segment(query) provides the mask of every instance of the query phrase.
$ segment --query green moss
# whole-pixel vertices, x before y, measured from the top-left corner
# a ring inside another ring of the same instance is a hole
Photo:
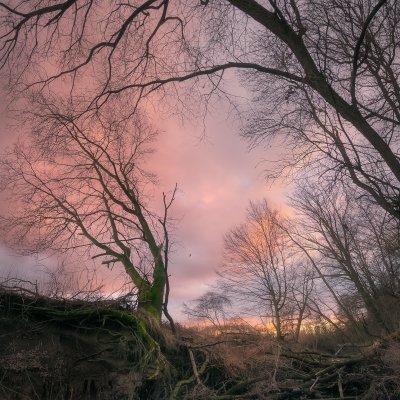
[[[162,310],[162,306],[164,297],[165,283],[165,275],[164,266],[161,264],[155,268],[153,276],[154,280],[151,286],[142,286],[139,293],[138,305],[139,309],[145,310],[148,313],[161,325]]]
[[[163,334],[160,329],[158,321],[161,317],[156,308],[146,307],[146,313],[122,310],[109,307],[96,303],[65,301],[58,301],[53,299],[39,298],[33,298],[25,299],[17,295],[8,295],[0,301],[4,312],[22,316],[29,320],[39,320],[45,323],[55,324],[64,328],[87,332],[96,330],[100,336],[105,336],[112,339],[115,344],[115,351],[123,357],[133,361],[132,369],[143,371],[147,379],[155,379],[168,371],[170,367],[160,348],[158,341],[162,339]]]

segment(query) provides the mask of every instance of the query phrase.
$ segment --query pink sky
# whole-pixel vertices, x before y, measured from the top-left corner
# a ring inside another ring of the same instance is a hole
[[[183,127],[174,121],[163,121],[162,125],[165,132],[160,139],[155,157],[154,169],[160,178],[160,191],[169,190],[177,182],[180,190],[175,203],[174,215],[180,218],[176,233],[177,243],[170,268],[172,289],[171,300],[171,311],[179,313],[183,302],[193,299],[204,293],[215,280],[216,276],[215,271],[221,261],[223,235],[233,226],[244,222],[246,209],[250,200],[256,201],[266,197],[275,207],[284,208],[283,188],[276,185],[272,187],[266,184],[263,173],[264,165],[257,165],[269,155],[261,148],[249,152],[244,141],[239,137],[238,130],[234,123],[226,120],[227,113],[223,109],[218,113],[219,117],[214,116],[208,119],[206,127],[206,139],[201,141],[199,137],[203,128]]]
[[[186,127],[172,119],[157,121],[155,124],[162,132],[154,154],[149,162],[152,171],[158,175],[160,184],[154,198],[155,203],[161,201],[162,192],[171,190],[177,182],[179,189],[174,206],[173,214],[178,220],[175,234],[176,246],[171,258],[170,270],[171,276],[171,286],[170,311],[179,320],[183,318],[181,312],[183,303],[194,299],[204,293],[215,280],[216,276],[215,271],[221,261],[223,235],[232,227],[244,221],[246,208],[250,200],[259,200],[265,197],[276,207],[283,208],[284,197],[281,188],[268,186],[263,178],[263,165],[257,165],[269,155],[261,148],[249,152],[244,141],[239,136],[237,126],[225,118],[228,114],[223,106],[218,110],[211,110],[213,115],[206,120],[206,139],[200,140],[203,128],[196,129],[191,123]],[[0,243],[0,270],[11,272],[20,277],[26,276],[31,279],[41,275],[42,264],[51,265],[55,260],[41,261],[13,256],[11,251]],[[1,144],[10,143],[11,132],[5,128],[4,117],[0,123]],[[112,275],[103,266],[99,266],[99,273],[106,279],[111,279]]]

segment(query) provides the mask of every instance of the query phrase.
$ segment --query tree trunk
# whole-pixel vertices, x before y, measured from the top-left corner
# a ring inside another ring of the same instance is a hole
[[[298,342],[299,340],[301,330],[301,326],[303,321],[303,318],[305,310],[305,306],[301,308],[299,314],[297,321],[294,338],[295,342]]]
[[[162,310],[166,280],[162,261],[156,265],[153,276],[153,283],[151,284],[146,283],[138,287],[138,309],[145,311],[151,315],[160,323],[161,323]]]
[[[150,314],[161,324],[161,319],[165,288],[166,284],[166,278],[164,268],[163,258],[159,257],[155,261],[155,265],[153,273],[153,282],[151,283],[140,275],[132,264],[129,258],[125,258],[123,262],[127,273],[138,290],[138,309],[143,310]]]
[[[279,342],[284,340],[284,336],[282,332],[282,326],[280,313],[278,308],[275,304],[274,306],[275,312],[274,320],[275,318],[274,325],[276,332],[276,336]]]

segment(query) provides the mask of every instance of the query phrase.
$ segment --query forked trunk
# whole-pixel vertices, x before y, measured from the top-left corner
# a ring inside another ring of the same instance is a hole
[[[147,283],[138,288],[139,291],[138,296],[138,310],[144,310],[151,315],[161,324],[162,309],[163,305],[165,288],[166,280],[165,273],[162,262],[159,262],[154,271],[152,284]]]

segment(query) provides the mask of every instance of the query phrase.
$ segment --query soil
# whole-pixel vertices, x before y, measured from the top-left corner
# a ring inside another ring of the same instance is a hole
[[[176,338],[164,327],[160,327],[151,317],[130,309],[124,301],[98,301],[60,300],[48,298],[22,290],[12,291],[0,289],[0,400],[190,400],[244,400],[296,400],[317,399],[400,400],[400,332],[368,343],[339,345],[331,332],[320,338],[325,348],[309,349],[306,344],[277,341],[258,332],[250,332],[234,327],[223,333],[202,332],[180,328]]]

